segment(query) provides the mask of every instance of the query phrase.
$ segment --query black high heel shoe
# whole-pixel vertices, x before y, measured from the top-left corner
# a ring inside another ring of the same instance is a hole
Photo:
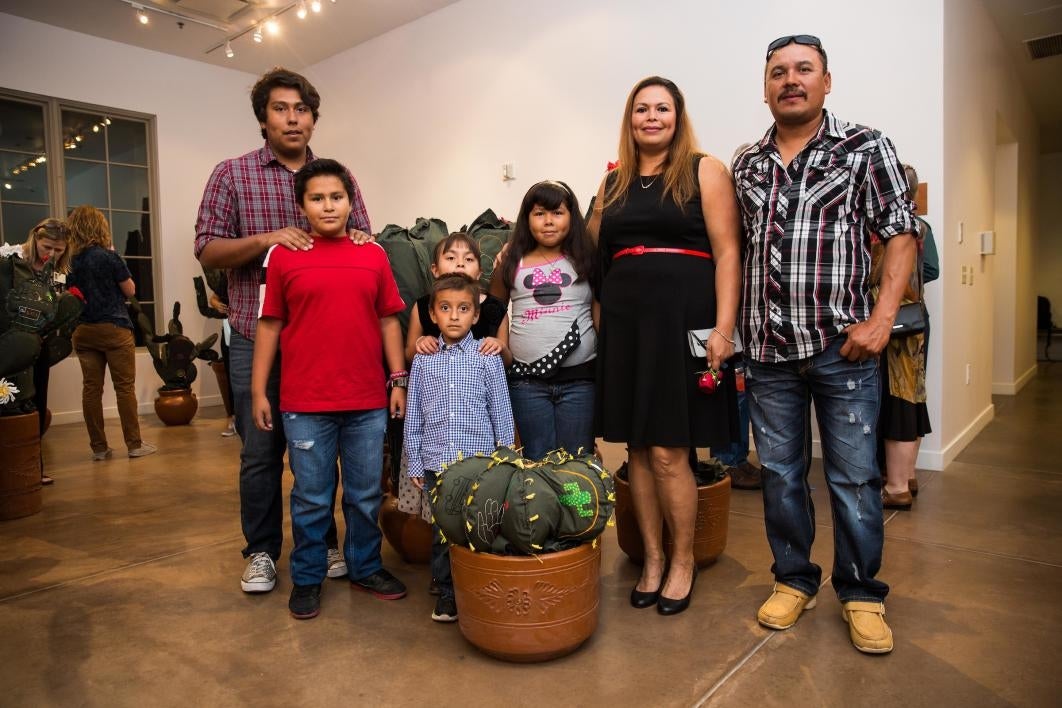
[[[659,614],[664,615],[673,615],[678,614],[686,610],[689,606],[692,593],[696,582],[698,569],[694,565],[690,588],[686,596],[680,599],[670,599],[658,594],[657,609]],[[663,586],[662,582],[661,591]]]
[[[630,597],[630,603],[632,607],[639,609],[644,609],[657,604],[660,598],[660,593],[663,587],[663,578],[660,585],[655,592],[645,592],[637,590],[637,586],[631,590]]]

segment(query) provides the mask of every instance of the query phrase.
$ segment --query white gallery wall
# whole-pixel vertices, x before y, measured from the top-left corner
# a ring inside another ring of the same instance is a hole
[[[944,0],[944,70],[943,221],[935,221],[943,269],[939,285],[944,305],[943,318],[934,318],[932,348],[943,365],[930,380],[929,397],[948,402],[941,420],[942,462],[946,465],[993,416],[992,391],[1015,393],[1035,374],[1035,296],[1033,259],[1037,193],[1038,127],[1001,37],[980,2]],[[995,255],[981,256],[978,232],[998,229]],[[974,273],[973,284],[962,284],[962,267]],[[963,225],[964,239],[959,243],[959,223]],[[1010,304],[996,310],[999,300]]]
[[[157,329],[163,332],[174,300],[181,301],[184,332],[197,341],[209,332],[217,331],[216,322],[205,322],[196,309],[192,278],[202,273],[193,256],[194,223],[203,188],[214,165],[223,158],[240,154],[261,144],[248,97],[255,76],[97,38],[0,13],[0,87],[156,115],[159,194],[157,248],[155,266]],[[48,402],[57,423],[81,420],[81,372],[76,359],[72,357],[53,368]],[[161,384],[145,349],[137,353],[137,391],[141,412],[153,411],[152,403]],[[202,403],[217,402],[217,388],[209,367],[200,365],[198,385]],[[107,415],[116,415],[113,393],[108,380],[104,402]]]

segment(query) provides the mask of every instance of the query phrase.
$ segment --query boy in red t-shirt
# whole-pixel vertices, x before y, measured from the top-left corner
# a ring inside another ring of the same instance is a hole
[[[272,430],[271,408],[265,390],[278,348],[281,356],[280,404],[290,463],[295,480],[290,498],[294,548],[289,559],[293,587],[288,606],[294,618],[309,619],[319,613],[321,586],[327,571],[327,531],[335,492],[337,455],[342,469],[342,504],[346,526],[344,554],[352,584],[384,600],[405,597],[406,587],[381,566],[381,534],[377,521],[381,500],[380,478],[383,442],[388,413],[396,419],[404,416],[407,383],[401,329],[396,314],[404,309],[385,252],[375,242],[357,246],[347,238],[346,227],[353,191],[348,171],[338,161],[321,159],[307,164],[294,177],[295,198],[311,226],[312,246],[300,251],[273,248],[267,255],[265,283],[256,333],[251,385],[254,424],[261,430]],[[390,373],[389,381],[382,366],[385,359]]]

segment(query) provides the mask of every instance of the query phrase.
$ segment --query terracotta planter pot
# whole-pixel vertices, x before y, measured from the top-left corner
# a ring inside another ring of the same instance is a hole
[[[39,421],[38,413],[0,417],[0,520],[18,519],[38,513],[42,508]]]
[[[406,563],[427,564],[431,561],[432,526],[418,516],[406,513],[397,508],[398,499],[389,493],[385,493],[382,500],[379,522],[384,535],[388,542]]]
[[[713,563],[726,548],[731,489],[730,477],[726,476],[718,483],[698,487],[698,500],[694,536],[694,556],[696,564],[702,567]],[[633,562],[640,564],[644,562],[644,550],[642,538],[635,518],[629,482],[616,476],[615,480],[616,496],[616,508],[615,517],[619,546]],[[671,536],[665,524],[663,531],[664,551],[670,558],[672,545]]]
[[[158,417],[165,424],[171,426],[188,424],[194,416],[198,408],[198,402],[194,393],[189,389],[158,389],[159,396],[155,399],[154,406]]]
[[[571,550],[531,557],[476,553],[460,546],[451,546],[450,554],[460,630],[467,640],[486,654],[508,661],[529,663],[545,661],[566,655],[574,651],[592,635],[598,623],[600,556],[600,545],[584,544]]]

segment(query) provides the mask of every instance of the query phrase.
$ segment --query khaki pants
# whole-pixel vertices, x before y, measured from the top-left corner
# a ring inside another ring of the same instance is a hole
[[[82,401],[83,413],[93,452],[102,452],[108,449],[104,426],[104,418],[102,400],[105,368],[109,368],[126,445],[130,451],[142,445],[138,416],[138,407],[135,390],[135,345],[132,330],[108,323],[94,324],[79,324],[72,337],[73,347],[79,359],[83,374],[83,388]]]

